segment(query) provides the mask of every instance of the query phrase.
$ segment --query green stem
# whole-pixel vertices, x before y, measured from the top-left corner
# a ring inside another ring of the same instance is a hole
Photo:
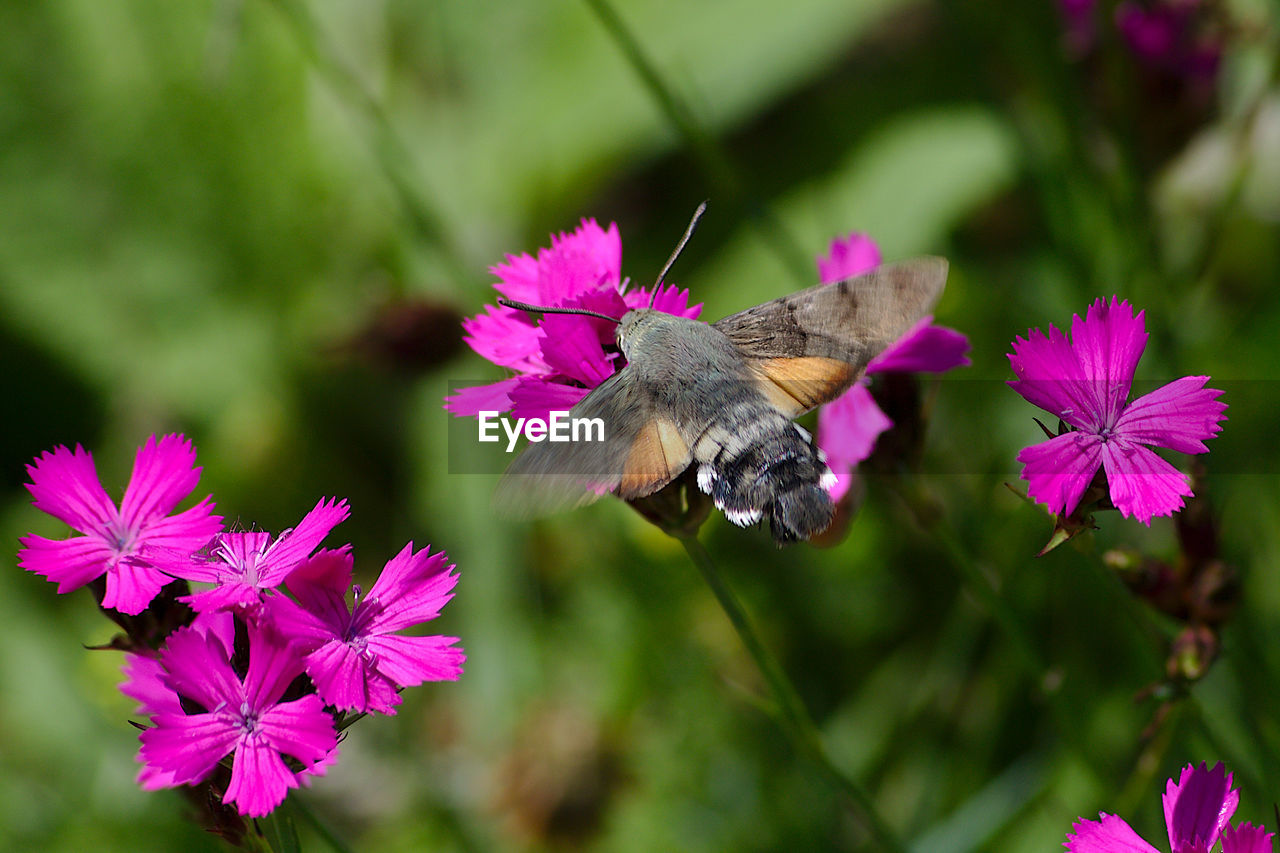
[[[800,752],[816,764],[826,780],[850,801],[861,817],[868,832],[881,849],[905,853],[906,848],[896,837],[876,809],[872,798],[855,782],[834,765],[827,753],[818,730],[799,695],[779,663],[765,647],[753,627],[744,608],[718,571],[710,555],[694,534],[677,537],[705,579],[768,684],[776,703],[777,718]]]
[[[326,824],[321,819],[303,797],[293,796],[288,799],[287,803],[295,816],[311,827],[330,848],[337,853],[353,853],[353,849]]]

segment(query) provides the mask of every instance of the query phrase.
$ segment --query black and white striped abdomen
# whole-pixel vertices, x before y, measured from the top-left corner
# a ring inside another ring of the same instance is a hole
[[[697,483],[732,523],[746,527],[768,517],[772,534],[780,544],[810,537],[824,530],[830,523],[835,509],[826,489],[835,479],[822,453],[813,446],[810,434],[763,400],[743,399],[722,412],[694,445],[694,458],[698,465]]]

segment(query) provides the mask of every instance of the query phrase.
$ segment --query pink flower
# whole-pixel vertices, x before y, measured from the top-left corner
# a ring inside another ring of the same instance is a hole
[[[495,364],[516,372],[516,376],[491,384],[460,389],[445,400],[445,408],[457,416],[477,415],[480,411],[512,412],[515,417],[546,417],[551,410],[568,410],[621,366],[615,337],[616,326],[603,320],[577,315],[544,315],[536,322],[526,312],[504,306],[486,306],[484,313],[464,321],[465,340],[474,351]],[[621,243],[616,223],[602,230],[594,219],[585,219],[575,232],[551,236],[551,249],[539,249],[536,259],[526,254],[507,257],[507,262],[490,268],[500,281],[493,286],[507,298],[542,307],[582,307],[620,319],[631,308],[649,307],[649,292],[644,289],[628,291],[621,277]],[[688,306],[688,291],[665,285],[652,305],[657,310],[692,318],[697,316],[702,305]]]
[[[1169,780],[1162,800],[1172,853],[1208,853],[1221,838],[1223,853],[1270,853],[1272,834],[1244,822],[1234,830],[1227,824],[1239,804],[1239,792],[1231,788],[1232,777],[1219,762],[1211,771],[1203,763],[1198,767],[1188,765],[1182,770],[1178,781]],[[1101,813],[1098,821],[1080,819],[1075,822],[1064,846],[1072,853],[1158,853],[1158,849],[1143,839],[1119,816]]]
[[[105,593],[101,605],[128,614],[139,614],[172,578],[152,567],[163,555],[178,554],[187,556],[206,545],[221,528],[222,517],[212,515],[214,506],[210,495],[182,513],[172,514],[175,507],[196,487],[201,469],[194,466],[196,453],[192,443],[180,435],[167,435],[157,440],[153,435],[137,452],[132,474],[119,509],[101,486],[90,454],[78,444],[73,451],[59,445],[26,468],[32,480],[28,487],[37,508],[58,518],[84,535],[63,540],[51,540],[34,534],[23,538],[18,564],[59,584],[58,593],[66,593],[106,574]]]
[[[839,397],[819,410],[817,444],[827,456],[827,462],[836,478],[828,490],[833,500],[839,501],[849,490],[853,469],[871,454],[878,436],[894,424],[878,406],[869,391],[865,377]],[[868,363],[866,377],[881,372],[944,372],[954,367],[968,365],[969,340],[962,334],[949,328],[932,325],[932,316],[924,316],[908,333]],[[832,241],[828,254],[817,259],[821,283],[829,284],[867,272],[880,265],[882,259],[877,245],[868,235],[855,232]]]
[[[349,508],[345,500],[322,500],[293,528],[285,531],[273,540],[271,534],[262,531],[225,533],[218,537],[208,558],[199,558],[163,565],[164,570],[174,576],[193,581],[216,583],[216,588],[181,597],[200,613],[234,608],[256,610],[266,593],[276,587],[315,550],[334,527],[349,516]]]
[[[280,701],[287,688],[302,671],[302,663],[295,653],[265,631],[249,629],[248,672],[242,680],[231,667],[229,650],[212,631],[206,634],[186,627],[171,635],[160,658],[169,688],[204,710],[190,714],[177,710],[159,710],[154,716],[155,727],[141,733],[141,759],[159,773],[169,774],[175,785],[203,781],[226,755],[233,754],[231,777],[222,802],[234,802],[241,815],[263,817],[282,802],[289,789],[298,786],[303,775],[323,772],[337,750],[337,733],[318,696],[311,694],[292,701]],[[301,761],[304,770],[295,773],[284,761],[283,754]]]
[[[1052,326],[1047,337],[1037,329],[1014,341],[1010,362],[1018,379],[1008,384],[1028,401],[1058,416],[1073,429],[1018,453],[1030,497],[1047,504],[1052,513],[1071,514],[1100,466],[1106,471],[1111,500],[1124,517],[1133,516],[1148,525],[1155,515],[1172,515],[1192,493],[1186,477],[1147,447],[1153,445],[1188,453],[1208,452],[1203,442],[1220,432],[1226,405],[1216,399],[1222,391],[1204,388],[1208,376],[1184,377],[1126,404],[1136,365],[1145,347],[1144,311],[1134,315],[1132,305],[1113,296],[1112,302],[1095,301],[1084,319],[1073,315],[1072,340]]]
[[[1115,22],[1133,54],[1147,66],[1210,80],[1216,73],[1220,62],[1222,45],[1205,25],[1198,0],[1162,0],[1146,6],[1128,0],[1115,7]]]
[[[123,694],[137,700],[137,713],[153,716],[160,713],[183,713],[180,697],[168,686],[165,672],[158,653],[127,653],[121,668],[126,680],[118,686]],[[234,621],[231,613],[199,615],[189,627],[202,635],[216,637],[224,649],[230,649],[234,640]],[[137,777],[138,784],[145,790],[157,790],[184,784],[173,773],[144,763]]]
[[[427,548],[414,553],[411,542],[386,565],[381,575],[364,597],[356,587],[354,606],[349,612],[344,598],[351,584],[352,560],[347,552],[322,551],[292,574],[286,583],[298,602],[277,596],[269,605],[273,624],[304,654],[306,670],[323,701],[337,708],[361,712],[376,711],[392,715],[401,700],[397,689],[429,681],[458,680],[465,657],[454,636],[402,636],[394,632],[434,619],[449,600],[458,578],[442,551],[432,556]]]
[[[847,237],[832,239],[827,255],[817,257],[817,264],[821,284],[831,284],[867,272],[881,265],[883,258],[878,246],[869,235],[859,232],[851,232]]]

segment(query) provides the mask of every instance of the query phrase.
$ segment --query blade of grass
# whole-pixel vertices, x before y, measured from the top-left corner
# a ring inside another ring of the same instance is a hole
[[[677,537],[713,592],[753,660],[765,678],[776,703],[776,717],[798,750],[817,766],[825,780],[848,799],[869,834],[880,849],[905,853],[906,849],[878,812],[871,797],[859,784],[836,767],[829,757],[817,728],[798,693],[781,666],[760,640],[744,608],[720,574],[707,550],[694,535]]]

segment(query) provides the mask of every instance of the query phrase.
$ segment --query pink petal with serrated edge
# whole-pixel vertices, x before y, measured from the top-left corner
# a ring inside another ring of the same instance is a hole
[[[115,609],[124,614],[135,615],[146,609],[160,589],[173,580],[170,576],[152,568],[133,565],[126,557],[106,572],[106,588],[102,603],[103,607]]]
[[[620,233],[616,223],[611,223],[608,229],[602,229],[594,218],[583,218],[579,228],[571,232],[551,235],[551,250],[540,250],[539,255],[541,295],[543,299],[564,299],[576,295],[587,287],[593,288],[605,284],[616,288],[621,282],[621,244]],[[560,303],[543,301],[543,305]]]
[[[238,811],[248,817],[264,817],[283,801],[289,789],[296,788],[298,784],[295,774],[289,770],[278,752],[258,738],[245,738],[236,750],[232,765],[231,778],[223,798],[224,803],[235,803]]]
[[[396,707],[403,701],[396,684],[376,673],[369,673],[365,686],[367,698],[367,710],[391,716],[397,715]]]
[[[316,687],[318,695],[327,703],[343,710],[365,711],[369,709],[366,682],[369,676],[364,660],[358,651],[342,640],[334,639],[323,644],[305,657],[306,670]]]
[[[36,535],[29,535],[19,540],[24,547],[18,554],[18,566],[42,576],[58,584],[58,593],[63,594],[78,588],[97,577],[117,559],[117,554],[98,537],[86,536],[74,537],[64,540],[52,540]]]
[[[358,608],[362,610],[367,609],[375,614],[368,621],[361,619],[363,633],[388,633],[437,618],[442,607],[452,598],[452,591],[458,580],[458,575],[452,572],[453,566],[446,564],[445,552],[429,553],[429,546],[413,554],[411,542],[386,564],[383,571]]]
[[[1136,366],[1144,351],[1148,336],[1145,331],[1144,312],[1134,313],[1130,304],[1113,296],[1110,304],[1100,298],[1090,306],[1084,319],[1074,314],[1072,326],[1073,347],[1093,396],[1093,410],[1099,414],[1099,424],[1113,426],[1125,405]]]
[[[1064,845],[1070,853],[1159,853],[1156,848],[1144,840],[1122,819],[1115,815],[1100,814],[1100,821],[1078,820],[1073,824],[1072,831]]]
[[[827,255],[818,257],[817,262],[820,280],[823,284],[831,284],[867,272],[881,264],[882,256],[877,244],[866,233],[852,232],[847,237],[834,239],[831,243]]]
[[[214,507],[211,497],[207,496],[196,505],[179,513],[157,518],[146,524],[143,535],[145,540],[139,554],[151,560],[153,549],[169,549],[189,558],[190,554],[209,544],[222,528],[222,516],[210,515]]]
[[[26,486],[34,498],[33,506],[61,520],[82,533],[100,533],[100,525],[117,518],[116,506],[101,485],[91,455],[77,444],[73,452],[62,446],[55,447],[53,451],[43,453],[27,470],[32,482]]]
[[[310,694],[295,700],[274,704],[258,716],[257,731],[274,749],[294,757],[309,767],[325,759],[337,745],[337,737],[332,718],[325,711],[320,697]]]
[[[346,602],[346,594],[351,585],[353,561],[350,551],[340,549],[336,550],[322,550],[291,573],[286,580],[286,586],[298,600],[298,604],[322,623],[333,628],[335,633],[342,633],[349,619],[349,612]],[[276,598],[281,601],[289,601],[281,596]]]
[[[1126,438],[1146,444],[1164,447],[1190,454],[1204,453],[1209,449],[1203,442],[1219,434],[1227,405],[1217,399],[1223,392],[1203,387],[1208,380],[1208,376],[1191,376],[1175,380],[1133,401],[1119,418],[1115,430]]]
[[[498,264],[489,268],[490,272],[501,280],[493,285],[498,291],[511,300],[536,304],[541,295],[538,284],[538,261],[528,253],[518,255],[506,255],[506,263]]]
[[[154,716],[155,726],[140,733],[140,756],[145,763],[165,773],[171,774],[180,783],[203,779],[235,746],[239,732],[229,721],[211,713],[189,715],[161,713]]]
[[[268,548],[259,564],[259,577],[257,585],[261,588],[275,587],[283,582],[284,578],[314,551],[335,526],[345,520],[351,514],[346,499],[321,499],[313,509],[307,513],[295,528],[283,532]]]
[[[1113,440],[1102,445],[1102,459],[1106,472],[1112,502],[1124,517],[1133,517],[1149,526],[1152,517],[1159,515],[1170,515],[1184,506],[1184,498],[1193,495],[1187,477],[1148,448],[1127,441]]]
[[[971,363],[966,354],[970,348],[968,338],[958,331],[945,327],[932,325],[932,315],[926,315],[898,340],[869,362],[866,371],[868,375],[885,372],[925,372],[942,373],[957,367],[967,366]]]
[[[571,385],[553,383],[530,377],[521,377],[510,396],[513,404],[510,415],[515,418],[539,418],[546,421],[552,411],[569,411],[589,393],[589,389]],[[506,438],[504,431],[502,438],[504,449]]]
[[[511,410],[513,404],[510,395],[520,382],[520,377],[515,377],[490,384],[457,389],[452,395],[445,398],[443,407],[456,417],[475,416],[483,411],[506,412]]]
[[[136,782],[142,790],[152,792],[199,781],[198,779],[180,780],[173,773],[145,763],[143,757],[139,753],[134,760],[143,764],[135,778]]]
[[[229,649],[220,637],[217,630],[200,630],[188,627],[177,630],[169,637],[161,654],[161,663],[168,674],[167,682],[171,688],[194,700],[206,708],[211,709],[227,703],[240,704],[242,694],[241,683],[229,664]]]
[[[1012,369],[1019,378],[1007,384],[1032,404],[1056,415],[1066,422],[1081,429],[1093,430],[1100,425],[1100,412],[1095,408],[1096,398],[1094,383],[1085,377],[1080,363],[1066,335],[1051,325],[1047,336],[1038,329],[1030,330],[1026,339],[1016,337],[1012,345],[1014,352],[1008,355]]]
[[[120,691],[137,702],[136,713],[151,715],[158,713],[183,713],[178,695],[165,682],[164,677],[165,673],[158,659],[128,652],[120,669],[126,678],[119,686]]]
[[[201,469],[195,467],[196,453],[193,444],[182,435],[166,435],[158,440],[153,436],[138,450],[130,480],[121,503],[120,514],[125,524],[134,528],[155,516],[164,516],[171,512],[197,485]]]
[[[376,668],[379,673],[400,686],[415,686],[427,681],[457,680],[460,676],[465,658],[464,650],[456,646],[459,638],[444,636],[412,636],[385,635],[369,638],[366,647],[376,655]]]
[[[605,322],[581,316],[550,314],[544,317],[541,326],[541,347],[547,364],[557,373],[592,388],[599,384],[615,372],[612,363],[606,356],[596,332],[591,324]]]
[[[1239,792],[1231,789],[1232,777],[1220,762],[1210,769],[1203,762],[1198,766],[1187,765],[1181,772],[1178,781],[1168,780],[1162,799],[1171,847],[1176,852],[1186,850],[1210,850],[1238,806]]]
[[[1028,482],[1028,494],[1035,500],[1046,504],[1051,512],[1069,514],[1074,510],[1101,463],[1102,442],[1095,434],[1082,432],[1071,432],[1023,449],[1016,458],[1025,465],[1021,477]]]
[[[497,365],[520,371],[544,373],[548,370],[542,357],[536,327],[525,312],[503,306],[485,306],[483,313],[463,321],[464,341],[479,355]]]
[[[854,467],[869,456],[879,435],[892,426],[892,422],[882,411],[864,385],[857,383],[834,401],[821,408],[818,415],[817,446],[827,454],[827,463],[836,477],[836,481],[828,491],[833,500],[838,501],[846,494],[852,482],[851,474]]]
[[[624,295],[625,306],[629,309],[652,308],[657,311],[696,320],[704,306],[700,303],[689,305],[689,291],[667,283],[661,287],[651,306],[650,301],[652,292],[652,288],[641,288],[627,291]]]
[[[554,249],[539,251],[539,270],[542,295],[539,305],[561,305],[586,293],[605,288],[616,290],[620,282],[618,271],[610,269],[597,258],[588,254],[559,251]]]
[[[1222,853],[1273,853],[1273,833],[1268,832],[1264,826],[1256,826],[1245,822],[1234,828],[1227,826],[1222,831]]]
[[[256,609],[262,601],[262,594],[259,588],[237,580],[229,580],[221,583],[215,588],[179,597],[179,600],[189,604],[197,613],[206,614],[238,608],[245,609]]]
[[[277,702],[294,679],[303,672],[302,658],[269,630],[251,628],[249,636],[249,666],[243,682],[243,694],[252,709],[265,709]]]

